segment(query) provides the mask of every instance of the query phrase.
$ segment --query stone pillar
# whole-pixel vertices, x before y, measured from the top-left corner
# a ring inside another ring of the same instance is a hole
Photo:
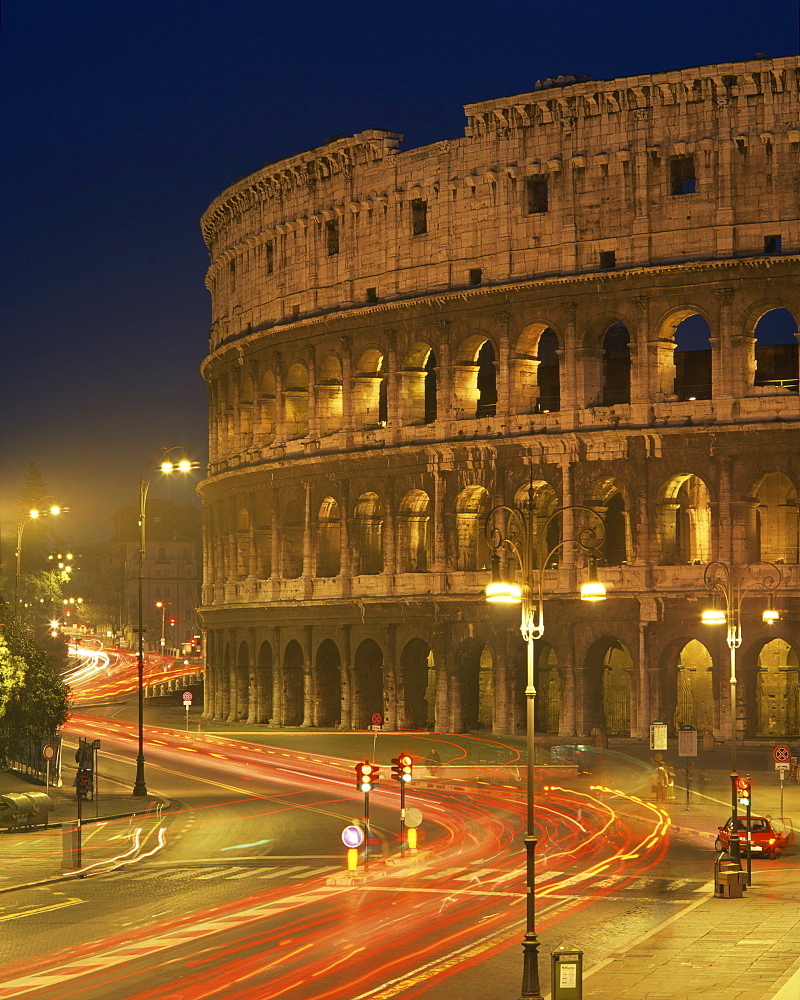
[[[399,401],[399,378],[396,339],[396,330],[386,330],[387,356],[386,374],[387,408],[387,426],[395,431],[401,425],[401,419]]]
[[[350,338],[345,336],[340,338],[342,371],[342,428],[348,439],[353,430],[353,391],[352,346]]]
[[[351,592],[352,584],[351,553],[349,528],[350,524],[350,485],[348,480],[342,480],[340,484],[340,573],[341,597],[349,597]]]
[[[749,564],[760,560],[757,542],[757,519],[758,499],[751,497],[745,496],[740,499],[730,501],[731,523],[731,562],[735,564]]]
[[[720,458],[719,463],[719,479],[717,513],[716,521],[718,528],[717,552],[711,558],[730,563],[732,559],[731,484],[731,462],[729,458]],[[712,502],[712,519],[714,504]]]
[[[315,440],[320,437],[320,423],[318,410],[316,366],[316,361],[314,347],[308,349],[307,356],[308,386],[308,429],[307,434],[310,439]]]
[[[404,706],[404,694],[402,690],[402,685],[398,683],[399,675],[399,667],[397,659],[396,636],[396,627],[390,624],[386,631],[386,658],[384,664],[385,709],[386,713],[385,724],[386,731],[397,731],[399,722],[405,726],[406,720]],[[403,702],[403,705],[397,706],[399,701]]]
[[[711,336],[712,358],[712,399],[720,399],[726,397],[739,397],[744,395],[744,386],[743,359],[734,353],[734,330],[731,303],[733,299],[733,288],[725,287],[714,290],[719,303],[716,327]]]
[[[258,578],[258,562],[257,527],[256,523],[257,517],[257,499],[255,493],[250,493],[247,497],[248,523],[248,570],[247,575],[250,580],[254,580]]]
[[[345,730],[352,730],[352,697],[353,685],[352,680],[351,635],[350,626],[344,625],[340,631],[340,640],[339,644],[341,657],[341,714],[340,729]]]
[[[452,650],[445,651],[445,643],[439,642],[435,657],[436,681],[435,732],[457,732],[454,721],[456,716],[450,704],[449,680],[452,674],[454,654]],[[460,690],[459,692],[458,706],[460,722]]]
[[[274,353],[275,387],[275,444],[284,444],[286,441],[286,423],[284,399],[285,391],[282,363],[282,356],[280,352]]]
[[[495,315],[499,330],[498,337],[498,356],[495,363],[496,369],[496,385],[497,397],[496,414],[505,417],[509,414],[510,410],[511,391],[510,374],[511,369],[509,327],[511,316],[507,311],[499,311]]]
[[[302,572],[304,583],[304,589],[306,600],[311,599],[313,591],[314,561],[314,536],[312,514],[312,484],[307,481],[304,485],[305,492],[304,501],[303,565]]]
[[[272,716],[273,724],[278,725],[282,724],[284,716],[283,681],[283,649],[281,641],[281,628],[276,625],[273,629],[273,664],[272,675],[273,681]]]
[[[563,362],[560,366],[561,390],[561,411],[576,411],[583,408],[583,401],[579,397],[577,358],[578,338],[576,326],[577,306],[576,302],[566,302],[563,306],[564,321]]]
[[[560,645],[559,671],[561,683],[561,702],[559,716],[559,736],[570,738],[576,735],[576,684],[574,650],[572,642],[568,639]]]
[[[280,503],[280,490],[276,485],[272,492],[271,546],[271,571],[272,593],[273,600],[279,599],[282,575],[281,554],[280,518],[281,514]]]
[[[453,414],[453,387],[450,333],[450,321],[441,320],[436,323],[439,334],[439,350],[437,360],[437,420],[449,420]]]
[[[446,488],[445,474],[439,467],[435,466],[433,478],[434,491],[433,504],[433,555],[431,568],[434,573],[443,574],[449,569],[446,562],[445,502]],[[429,462],[434,457],[430,455]]]
[[[238,369],[230,378],[232,401],[233,432],[232,453],[235,455],[241,455],[242,449],[241,408],[241,389]]]
[[[314,725],[315,707],[314,703],[316,698],[315,685],[315,673],[313,666],[312,626],[308,625],[303,627],[303,668],[304,690],[303,720],[302,727],[307,728]]]
[[[397,571],[396,554],[396,516],[394,483],[389,481],[384,492],[383,548],[384,562],[384,572],[391,580]]]
[[[215,683],[215,668],[206,661],[206,668],[203,674],[203,710],[201,714],[201,719],[206,720],[213,717],[214,713]]]

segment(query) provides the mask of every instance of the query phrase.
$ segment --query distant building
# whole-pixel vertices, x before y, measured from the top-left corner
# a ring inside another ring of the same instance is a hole
[[[798,89],[800,58],[788,56],[598,82],[559,77],[518,96],[468,105],[465,136],[402,152],[399,133],[371,129],[273,163],[225,189],[203,216],[213,317],[203,373],[209,388],[210,473],[201,486],[205,532],[202,620],[207,633],[206,716],[277,725],[365,727],[379,711],[389,728],[524,730],[525,663],[518,612],[499,614],[482,601],[491,554],[482,529],[487,512],[498,502],[532,504],[539,526],[559,507],[583,503],[606,517],[603,576],[610,600],[592,608],[577,600],[581,561],[566,547],[546,573],[546,633],[536,647],[537,727],[567,738],[604,732],[643,737],[654,718],[728,738],[733,716],[741,734],[772,739],[800,733],[798,511],[800,469],[797,320],[800,315],[800,219]],[[762,623],[763,589],[745,600],[737,705],[731,711],[725,631],[701,624],[705,566],[714,559],[742,568],[764,559],[779,566],[781,622]]]

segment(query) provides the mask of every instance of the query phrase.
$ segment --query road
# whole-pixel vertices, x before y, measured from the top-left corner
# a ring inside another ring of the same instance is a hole
[[[412,783],[408,800],[425,814],[419,852],[399,857],[398,791],[386,774],[370,800],[374,844],[368,872],[347,877],[341,830],[363,814],[363,797],[354,788],[354,740],[370,740],[365,734],[274,735],[274,747],[211,734],[147,727],[147,785],[170,798],[170,809],[139,821],[141,848],[83,878],[5,896],[1,997],[96,1000],[250,1000],[286,996],[299,1000],[372,997],[452,996],[454,974],[466,985],[492,956],[506,957],[510,989],[518,989],[525,892],[520,838],[524,829],[524,800],[516,788],[450,778]],[[549,947],[576,934],[592,960],[619,947],[693,901],[708,882],[708,853],[694,845],[672,844],[668,859],[665,815],[653,804],[613,791],[583,782],[542,790],[537,804],[539,928]],[[72,735],[103,739],[104,780],[132,780],[136,729],[127,721],[77,714],[67,726]],[[117,857],[130,851],[130,822],[102,825],[85,845],[85,864],[111,856],[109,845],[118,841]],[[465,739],[427,736],[455,756]],[[384,755],[400,752],[400,735],[381,737]]]

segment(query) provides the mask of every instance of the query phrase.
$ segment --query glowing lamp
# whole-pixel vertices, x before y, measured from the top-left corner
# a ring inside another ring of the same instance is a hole
[[[597,579],[596,564],[594,558],[590,557],[589,562],[587,579],[581,586],[580,598],[584,601],[589,602],[598,602],[606,599],[607,595],[605,585]]]
[[[517,604],[521,602],[522,594],[521,588],[515,584],[511,584],[503,580],[500,571],[500,561],[499,556],[495,554],[492,558],[492,582],[485,587],[485,598],[487,603],[508,604]]]
[[[768,596],[768,604],[766,609],[762,613],[762,621],[767,624],[773,624],[780,619],[780,614],[774,607],[773,595],[770,593]]]

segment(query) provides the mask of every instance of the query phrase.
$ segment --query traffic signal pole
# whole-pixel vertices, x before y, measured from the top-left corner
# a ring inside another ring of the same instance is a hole
[[[404,856],[406,835],[405,832],[405,782],[401,781],[400,786],[400,852],[401,858]]]
[[[369,791],[365,791],[365,805],[364,809],[365,817],[365,830],[364,853],[364,864],[365,872],[368,868],[369,862],[370,823],[369,812]]]

